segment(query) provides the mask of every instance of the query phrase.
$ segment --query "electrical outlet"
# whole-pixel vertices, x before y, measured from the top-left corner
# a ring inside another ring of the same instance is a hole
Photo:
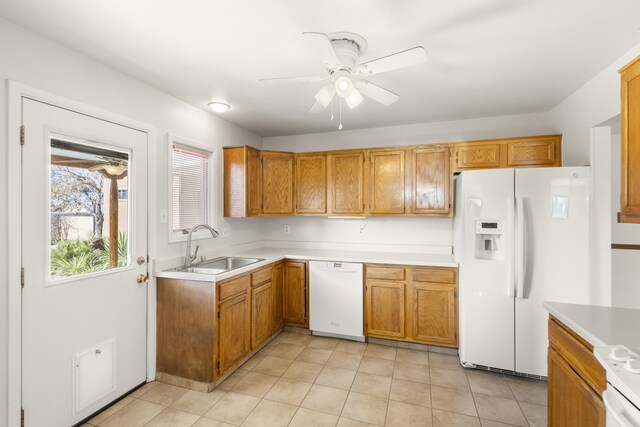
[[[290,234],[290,227],[289,225],[285,225],[284,228],[284,233],[286,234]]]
[[[167,223],[168,219],[168,213],[166,209],[161,209],[160,212],[160,223]]]
[[[222,230],[222,237],[225,238],[230,237],[230,228],[228,227],[222,227],[221,232]]]

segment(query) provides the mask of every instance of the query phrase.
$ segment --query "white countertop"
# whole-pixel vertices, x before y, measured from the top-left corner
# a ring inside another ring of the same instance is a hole
[[[633,309],[586,305],[546,302],[542,305],[551,314],[595,347],[622,345],[640,353],[640,309]]]
[[[452,254],[443,254],[410,253],[390,252],[342,251],[337,250],[294,248],[273,248],[266,247],[232,254],[236,257],[247,257],[264,259],[259,262],[221,274],[215,275],[192,273],[184,273],[167,270],[156,272],[156,277],[215,282],[273,263],[285,258],[290,259],[345,262],[391,264],[443,267],[459,267]]]

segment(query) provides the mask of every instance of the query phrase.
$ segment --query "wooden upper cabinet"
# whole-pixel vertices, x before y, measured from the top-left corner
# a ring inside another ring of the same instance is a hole
[[[526,140],[510,142],[506,144],[507,156],[507,160],[506,167],[511,167],[534,166],[538,167],[543,166],[552,166],[557,164],[557,159],[559,152],[559,146],[557,142],[557,138],[551,138],[546,139]]]
[[[640,55],[620,70],[621,76],[621,202],[619,222],[640,223]]]
[[[452,166],[455,173],[465,170],[516,167],[532,167],[561,166],[561,135],[545,135],[541,136],[472,141],[456,143],[452,143],[453,155]]]
[[[296,214],[313,215],[311,214],[323,215],[327,215],[327,158],[325,154],[295,154],[296,186]]]
[[[365,155],[364,151],[349,151],[347,152],[331,152],[328,154],[329,168],[329,214],[336,215],[365,215]]]
[[[224,176],[224,217],[240,217],[259,216],[261,212],[262,195],[260,151],[248,146],[241,147],[231,147],[223,149]]]
[[[307,286],[306,263],[302,261],[291,261],[287,260],[284,264],[283,309],[284,323],[289,326],[308,327],[307,305]]]
[[[262,167],[262,215],[293,215],[294,211],[294,157],[293,153],[274,152],[263,152],[261,153]]]
[[[503,162],[501,160],[501,144],[493,143],[482,144],[478,143],[460,143],[455,145],[454,160],[454,171],[459,172],[465,170],[495,168],[500,168]]]
[[[452,215],[451,203],[452,199],[452,174],[450,170],[450,148],[445,146],[418,148],[410,150],[411,164],[410,182],[411,196],[410,213],[414,214],[446,216]]]
[[[405,214],[405,150],[377,150],[369,152],[369,212],[373,215],[384,215]]]

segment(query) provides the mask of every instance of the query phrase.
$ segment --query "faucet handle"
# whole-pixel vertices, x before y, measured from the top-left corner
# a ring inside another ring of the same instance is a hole
[[[196,245],[195,251],[193,255],[190,255],[192,261],[196,259],[197,257],[198,252],[199,248],[199,245]]]

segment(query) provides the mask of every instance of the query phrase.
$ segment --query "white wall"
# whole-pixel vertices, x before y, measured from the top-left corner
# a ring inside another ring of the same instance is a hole
[[[558,133],[546,113],[531,114],[419,124],[358,130],[346,130],[326,133],[264,138],[263,145],[264,149],[302,152],[351,148],[419,144],[519,136],[525,136]],[[326,243],[333,242],[361,244],[364,249],[374,244],[390,245],[390,250],[415,250],[418,245],[424,250],[444,250],[451,253],[453,220],[445,218],[369,218],[362,234],[360,230],[364,221],[304,217],[306,218],[270,218],[266,220],[265,239],[280,241],[309,241]],[[290,234],[284,234],[284,225],[290,225]]]
[[[591,128],[599,125],[620,114],[620,78],[618,70],[632,59],[640,54],[640,44],[638,44],[607,67],[575,92],[560,103],[549,112],[550,117],[555,126],[563,135],[563,164],[567,166],[588,165],[590,161],[589,150]]]
[[[0,19],[0,101],[0,234],[0,349],[0,427],[6,423],[6,380],[7,296],[6,256],[13,243],[7,241],[6,195],[7,127],[6,79],[10,79],[154,126],[157,130],[157,141],[151,141],[149,149],[150,180],[157,184],[156,206],[150,206],[150,212],[158,216],[160,207],[168,208],[167,203],[167,133],[171,132],[210,145],[218,150],[218,170],[222,171],[221,147],[225,145],[239,145],[248,144],[260,148],[263,140],[256,135],[119,72],[32,33],[7,21]],[[262,239],[262,219],[250,219],[233,225],[232,236],[227,239],[220,238],[215,241],[200,242],[202,253],[228,245],[254,241]],[[157,229],[151,230],[152,238],[157,240],[156,251],[158,257],[181,256],[184,249],[184,244],[168,244],[168,225],[157,222]],[[221,216],[222,200],[222,184],[221,179],[218,183],[219,226],[228,225]]]

